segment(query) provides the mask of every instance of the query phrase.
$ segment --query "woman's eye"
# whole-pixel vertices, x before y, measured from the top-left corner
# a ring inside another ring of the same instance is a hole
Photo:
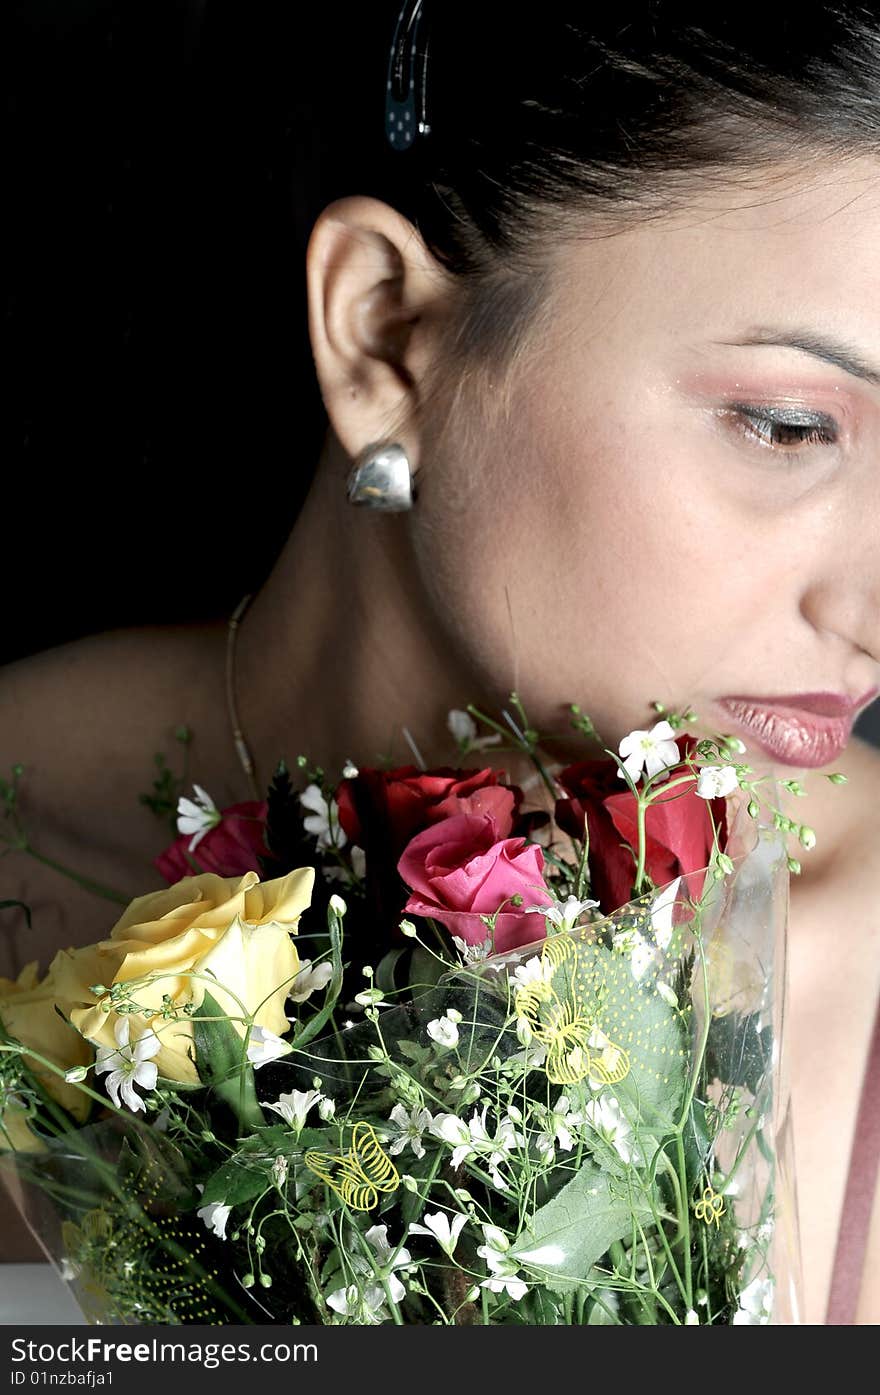
[[[807,446],[830,446],[837,443],[839,436],[838,426],[833,418],[824,413],[807,414],[789,409],[748,406],[744,404],[736,404],[727,410],[735,427],[746,439],[766,448],[786,453],[792,453]]]

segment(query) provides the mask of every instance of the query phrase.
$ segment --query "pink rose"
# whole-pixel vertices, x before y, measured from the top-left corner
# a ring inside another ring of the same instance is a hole
[[[496,918],[494,951],[503,952],[545,938],[544,917],[526,913],[525,907],[537,904],[550,905],[553,901],[543,881],[544,858],[541,848],[520,837],[501,838],[498,822],[492,812],[479,815],[460,815],[448,818],[416,835],[406,846],[397,866],[401,877],[414,890],[403,909],[408,913],[433,918],[469,944],[480,944],[490,932],[479,915],[496,913],[507,902]],[[522,907],[509,906],[509,899],[517,894],[523,897]]]
[[[261,872],[258,855],[269,856],[263,840],[268,806],[265,801],[246,801],[221,810],[221,822],[201,837],[194,852],[188,853],[192,834],[182,834],[152,863],[172,886],[182,879],[198,874],[185,854],[194,859],[200,871],[211,872],[223,877],[236,877],[251,871]]]

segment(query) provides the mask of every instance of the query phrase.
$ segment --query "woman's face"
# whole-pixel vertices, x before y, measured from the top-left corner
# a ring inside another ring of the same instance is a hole
[[[649,703],[697,711],[697,732],[737,731],[718,701],[726,695],[763,697],[823,691],[859,698],[880,682],[880,162],[868,161],[814,173],[810,183],[768,184],[760,193],[716,193],[679,215],[610,237],[567,244],[554,253],[550,327],[514,384],[507,421],[474,446],[472,434],[453,427],[440,459],[430,453],[410,525],[423,584],[460,657],[493,693],[517,687],[533,723],[543,730],[566,731],[565,702],[580,702],[608,746],[658,720]]]

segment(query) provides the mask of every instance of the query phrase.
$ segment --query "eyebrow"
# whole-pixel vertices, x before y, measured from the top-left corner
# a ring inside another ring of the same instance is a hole
[[[880,368],[873,367],[848,345],[829,336],[806,330],[783,330],[771,327],[760,327],[750,331],[743,339],[720,342],[739,347],[770,345],[797,350],[831,364],[875,386],[880,386]]]

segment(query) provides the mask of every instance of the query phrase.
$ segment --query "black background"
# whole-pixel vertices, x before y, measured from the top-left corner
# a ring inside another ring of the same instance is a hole
[[[0,663],[94,632],[145,623],[195,621],[228,614],[244,592],[262,582],[296,517],[320,450],[325,421],[313,373],[306,323],[304,253],[314,216],[334,196],[372,190],[371,171],[381,143],[387,50],[398,9],[397,0],[331,0],[323,6],[218,0],[20,0],[8,12],[5,58],[8,132],[5,170],[8,396],[2,523],[5,598]],[[856,729],[880,745],[880,709],[876,703]]]
[[[27,0],[14,6],[5,49],[9,125],[6,166],[8,422],[3,518],[5,593],[1,662],[95,631],[147,622],[186,621],[229,613],[244,591],[263,579],[295,519],[317,459],[325,425],[307,338],[304,253],[313,218],[332,196],[367,191],[370,152],[383,140],[385,64],[393,21],[383,0],[323,7],[209,0]]]

